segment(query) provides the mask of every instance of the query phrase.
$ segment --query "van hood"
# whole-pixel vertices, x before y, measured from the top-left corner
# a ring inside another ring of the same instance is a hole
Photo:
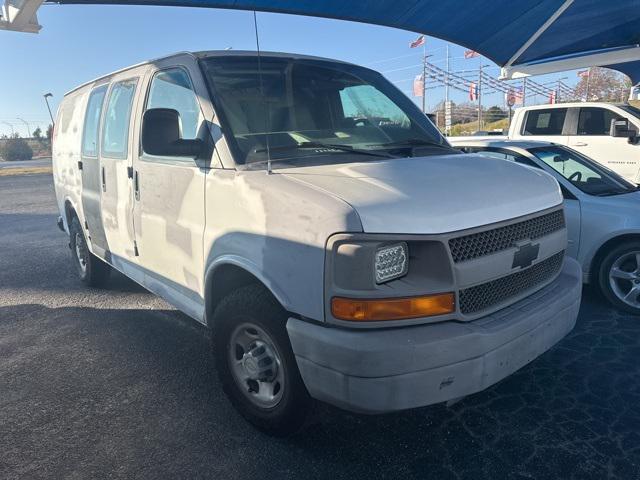
[[[343,164],[337,164],[279,169],[275,171],[340,198],[352,206],[360,217],[363,230],[370,233],[435,234],[452,232],[511,219],[562,204],[562,197],[556,180],[542,171],[506,161],[473,154],[452,154],[447,155],[394,159]]]

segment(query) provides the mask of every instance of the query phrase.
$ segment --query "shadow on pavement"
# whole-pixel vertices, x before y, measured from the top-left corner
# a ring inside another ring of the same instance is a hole
[[[640,320],[613,312],[600,303],[585,300],[576,328],[561,344],[513,376],[486,391],[465,399],[450,408],[440,405],[390,415],[371,417],[350,414],[322,405],[306,431],[286,440],[270,439],[247,425],[228,404],[216,379],[209,348],[208,331],[178,312],[167,310],[49,308],[38,305],[0,307],[0,445],[0,477],[61,478],[115,477],[180,478],[537,478],[585,479],[612,476],[625,479],[640,478]]]

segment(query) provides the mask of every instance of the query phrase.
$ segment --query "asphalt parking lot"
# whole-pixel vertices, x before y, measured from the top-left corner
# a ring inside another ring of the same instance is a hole
[[[303,433],[290,439],[271,439],[254,430],[239,417],[225,399],[214,373],[207,331],[157,298],[121,276],[114,277],[107,290],[84,289],[75,279],[65,236],[55,227],[56,211],[50,175],[0,177],[0,478],[160,478],[279,479],[284,478],[557,479],[640,479],[640,319],[613,311],[587,289],[576,329],[555,348],[498,385],[449,407],[441,405],[376,418],[353,415],[321,406],[312,425]]]

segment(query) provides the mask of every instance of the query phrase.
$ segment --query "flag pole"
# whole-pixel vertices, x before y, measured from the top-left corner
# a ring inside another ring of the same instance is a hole
[[[426,40],[423,44],[423,61],[422,84],[422,111],[425,115],[426,113],[426,61],[427,57],[426,52]]]
[[[586,95],[586,99],[587,103],[589,101],[590,87],[590,80],[591,68],[590,66],[587,73],[587,78]]]

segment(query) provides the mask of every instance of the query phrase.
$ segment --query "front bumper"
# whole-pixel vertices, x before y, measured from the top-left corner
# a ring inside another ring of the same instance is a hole
[[[574,327],[580,304],[582,281],[580,265],[574,260],[567,258],[557,279],[549,285],[532,295],[502,310],[471,322],[448,321],[440,323],[379,330],[350,330],[326,327],[292,318],[288,320],[287,329],[302,378],[311,396],[348,410],[366,413],[380,413],[418,407],[459,398],[485,389],[519,369],[552,347]]]

